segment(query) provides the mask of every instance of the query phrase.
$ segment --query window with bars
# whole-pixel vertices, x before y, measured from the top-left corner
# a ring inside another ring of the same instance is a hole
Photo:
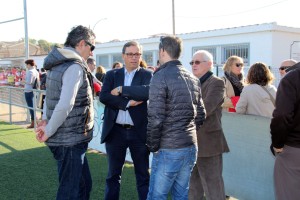
[[[107,69],[111,69],[111,66],[109,66],[109,55],[98,55],[96,56],[97,60],[96,61],[97,65],[102,65],[107,71]]]
[[[248,44],[232,44],[234,45],[230,45],[222,46],[222,59],[221,63],[224,64],[229,57],[235,55],[240,57],[243,58],[245,65],[249,65],[249,57],[250,45]]]
[[[201,50],[205,50],[209,52],[213,55],[213,62],[216,63],[216,57],[217,59],[216,51],[217,47],[213,46],[206,46],[202,47],[193,47],[192,52],[193,55],[196,51]]]
[[[121,52],[120,54],[113,54],[112,57],[112,63],[119,62],[123,63],[123,60]]]
[[[152,66],[153,64],[153,51],[144,51],[142,56],[144,61],[148,64],[146,65]]]

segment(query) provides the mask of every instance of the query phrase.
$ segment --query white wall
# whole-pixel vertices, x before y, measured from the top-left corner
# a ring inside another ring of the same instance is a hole
[[[275,32],[273,36],[273,52],[274,50],[272,57],[273,55],[273,62],[274,60],[273,66],[275,66],[279,67],[282,61],[290,58],[290,48],[293,41],[300,41],[300,36],[299,34],[284,32]]]
[[[231,152],[223,154],[223,175],[225,186],[226,194],[234,197],[240,199],[257,200],[255,199],[274,200],[273,177],[274,158],[269,149],[271,142],[269,130],[270,119],[264,117],[248,115],[241,115],[234,113],[228,113],[224,112],[222,118],[222,125],[225,136]],[[101,140],[104,106],[99,100],[94,101],[95,115],[95,122],[93,134],[93,138],[89,144],[89,148],[97,150],[106,154],[105,145],[100,143]],[[126,160],[132,162],[132,161],[129,151],[127,151]],[[152,154],[150,154],[150,166],[152,159]]]
[[[277,25],[276,23],[270,23],[268,24],[261,24],[257,25],[240,27],[224,29],[192,33],[180,34],[177,36],[183,39],[183,51],[180,59],[184,66],[189,70],[191,70],[189,63],[192,57],[192,48],[202,46],[216,46],[220,47],[226,45],[244,43],[250,43],[249,62],[249,66],[256,62],[263,62],[272,67],[274,73],[277,79],[275,85],[277,85],[280,79],[278,71],[278,67],[282,60],[289,58],[290,54],[290,46],[293,41],[300,41],[300,28],[291,28]],[[104,54],[121,53],[122,47],[128,41],[123,41],[119,42],[114,42],[98,44],[94,54],[94,58],[98,54]],[[160,37],[150,38],[138,39],[145,51],[157,51]],[[219,55],[217,59],[217,64],[221,64],[221,52],[219,47]]]

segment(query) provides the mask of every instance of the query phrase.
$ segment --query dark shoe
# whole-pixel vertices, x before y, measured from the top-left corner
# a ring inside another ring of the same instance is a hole
[[[28,127],[27,125],[27,129],[34,128],[34,120],[32,120],[30,125]]]

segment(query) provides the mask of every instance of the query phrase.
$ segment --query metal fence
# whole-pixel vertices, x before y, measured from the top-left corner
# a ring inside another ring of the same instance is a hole
[[[24,88],[7,86],[0,86],[0,103],[4,104],[6,108],[7,107],[9,108],[8,109],[7,113],[4,109],[4,105],[1,109],[1,115],[6,115],[6,113],[9,117],[9,123],[13,124],[13,115],[16,114],[20,114],[22,111],[23,115],[21,117],[23,116],[23,120],[27,122],[29,122],[30,117],[29,116],[29,110],[27,109],[33,109],[34,111],[34,118],[37,119],[37,113],[42,111],[39,107],[39,103],[41,100],[41,94],[44,94],[45,91],[32,89],[32,90],[34,94],[33,102],[33,106],[32,108],[27,106],[27,104],[25,100],[24,92]],[[17,107],[18,108],[24,108],[22,109],[15,109],[18,111],[14,114],[13,109]],[[25,113],[25,118],[24,115],[24,111]],[[34,125],[36,126],[36,122]]]

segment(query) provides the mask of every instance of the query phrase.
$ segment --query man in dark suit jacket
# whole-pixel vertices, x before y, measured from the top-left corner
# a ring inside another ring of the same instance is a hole
[[[105,143],[108,161],[108,174],[106,180],[105,200],[112,200],[119,199],[120,186],[122,169],[125,161],[126,151],[129,148],[134,165],[137,183],[137,187],[139,199],[143,200],[147,198],[149,182],[149,152],[146,145],[147,111],[147,102],[149,95],[149,86],[152,75],[153,74],[149,71],[138,66],[142,58],[142,48],[136,41],[130,41],[125,44],[122,50],[122,56],[125,63],[125,67],[113,70],[107,72],[100,95],[100,101],[105,104],[104,117],[104,121],[101,139],[101,143]]]
[[[225,84],[223,80],[213,75],[211,71],[213,64],[213,57],[209,52],[202,50],[195,52],[193,57],[193,61],[191,62],[193,74],[200,79],[201,85],[201,90],[207,117],[202,127],[197,131],[198,149],[198,159],[191,176],[190,183],[189,200],[199,199],[203,199],[205,194],[206,199],[214,200],[225,199],[224,185],[222,175],[223,162],[222,161],[222,154],[225,152],[230,152],[222,129],[221,119],[222,113],[222,105],[224,101]]]

